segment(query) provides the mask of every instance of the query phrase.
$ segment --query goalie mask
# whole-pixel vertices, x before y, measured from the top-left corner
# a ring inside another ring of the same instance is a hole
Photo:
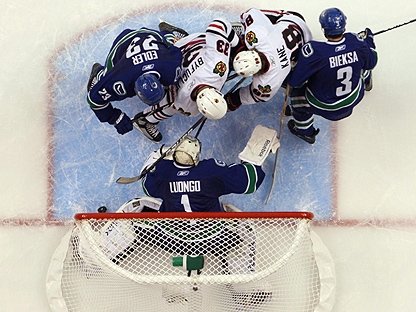
[[[252,76],[260,71],[262,67],[262,61],[259,53],[254,50],[248,51],[242,51],[238,53],[235,57],[233,61],[233,67],[236,73],[244,77],[248,77]]]
[[[200,160],[201,145],[200,141],[196,138],[188,135],[183,140],[178,146],[175,150],[173,154],[173,159],[176,163],[180,165],[191,166],[197,166]]]
[[[198,92],[196,100],[197,105],[199,112],[209,119],[218,119],[223,118],[227,111],[227,104],[224,98],[223,94],[214,88],[210,87],[206,87]]]
[[[157,104],[161,101],[164,96],[164,89],[159,80],[155,75],[147,73],[148,74],[142,74],[135,82],[135,91],[141,101],[150,106]]]

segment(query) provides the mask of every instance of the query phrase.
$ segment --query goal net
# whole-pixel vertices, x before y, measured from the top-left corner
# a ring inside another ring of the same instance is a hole
[[[306,212],[276,212],[170,213],[142,212],[138,213],[86,213],[76,214],[73,228],[56,251],[49,269],[47,281],[49,301],[53,311],[249,311],[314,311],[320,300],[320,278],[310,238],[310,223],[314,214]]]

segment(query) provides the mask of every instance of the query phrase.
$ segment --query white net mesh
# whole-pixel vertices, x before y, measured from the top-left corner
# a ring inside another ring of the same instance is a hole
[[[278,213],[263,213],[264,217],[246,217],[251,213],[229,213],[211,214],[216,217],[200,217],[196,214],[179,213],[174,217],[165,218],[156,213],[84,214],[82,219],[76,221],[63,265],[61,284],[62,296],[68,311],[261,311],[313,311],[319,302],[320,292],[320,280],[309,234],[309,219],[303,215],[287,217]],[[181,266],[174,266],[182,262],[188,264],[188,270]],[[141,218],[148,215],[153,218]]]

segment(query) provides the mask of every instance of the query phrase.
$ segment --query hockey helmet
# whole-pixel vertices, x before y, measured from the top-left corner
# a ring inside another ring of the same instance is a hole
[[[244,77],[249,77],[255,74],[261,70],[262,66],[262,61],[260,56],[258,52],[254,50],[247,51],[238,52],[233,61],[233,67],[236,73]]]
[[[319,21],[323,30],[326,35],[333,36],[341,35],[345,32],[346,22],[347,18],[342,11],[337,8],[330,8],[325,10],[321,13],[319,17]]]
[[[164,96],[164,89],[159,80],[154,74],[145,73],[138,78],[135,83],[135,91],[139,98],[146,104],[151,106],[156,104],[160,102]]]
[[[201,146],[200,141],[196,138],[189,135],[184,138],[175,150],[173,154],[173,160],[180,165],[191,166],[197,166],[200,160]]]
[[[196,100],[197,105],[199,112],[209,119],[221,119],[226,114],[227,110],[227,104],[224,98],[223,94],[214,88],[210,87],[204,87],[198,92]]]

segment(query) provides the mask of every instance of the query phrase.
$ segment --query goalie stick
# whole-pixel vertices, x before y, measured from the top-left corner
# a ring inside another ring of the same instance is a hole
[[[285,96],[283,106],[282,113],[280,121],[279,132],[278,137],[279,141],[280,141],[282,133],[287,103],[290,91],[290,86],[288,85],[287,84],[286,89]],[[270,188],[264,204],[267,205],[268,202],[271,196],[275,183],[276,177],[275,177],[278,161],[278,157],[279,147],[276,151],[272,175],[272,180]]]

